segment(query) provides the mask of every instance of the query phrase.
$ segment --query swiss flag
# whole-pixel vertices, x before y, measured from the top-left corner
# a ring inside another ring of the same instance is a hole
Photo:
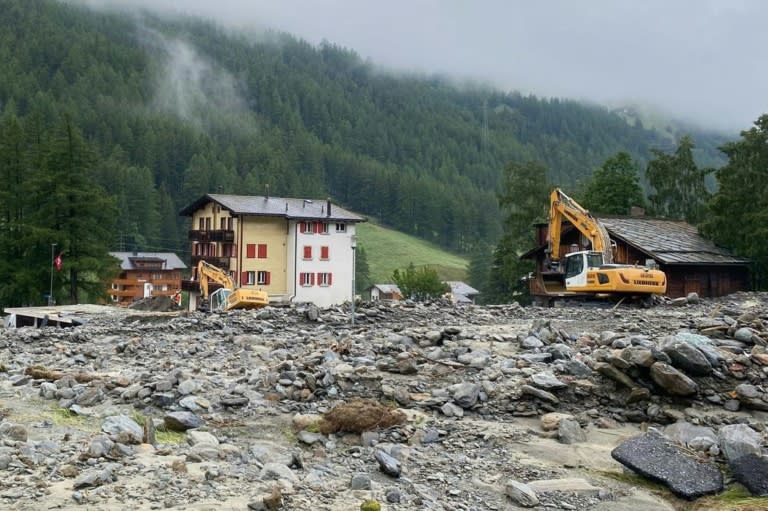
[[[63,266],[62,255],[60,254],[54,258],[53,263],[53,264],[57,271],[61,271]]]

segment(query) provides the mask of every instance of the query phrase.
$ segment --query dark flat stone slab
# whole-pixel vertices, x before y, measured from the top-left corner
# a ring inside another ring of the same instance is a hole
[[[712,465],[699,462],[687,456],[668,440],[658,433],[650,432],[629,439],[614,449],[611,454],[614,459],[641,475],[647,478],[666,485],[677,496],[688,499],[695,499],[704,495],[718,493],[723,490],[723,476],[719,469]]]
[[[735,479],[749,490],[752,495],[763,497],[768,496],[768,459],[755,454],[748,454],[728,462],[731,468]]]

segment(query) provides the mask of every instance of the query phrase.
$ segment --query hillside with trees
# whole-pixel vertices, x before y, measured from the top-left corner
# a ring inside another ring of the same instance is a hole
[[[192,19],[169,19],[146,13],[99,12],[52,0],[0,0],[0,159],[3,175],[21,179],[6,187],[0,208],[5,216],[3,237],[13,238],[18,227],[31,237],[4,261],[5,266],[18,269],[23,251],[46,254],[52,239],[74,254],[74,230],[87,228],[52,222],[31,199],[72,198],[48,186],[65,176],[54,161],[66,155],[59,148],[65,125],[85,157],[78,171],[89,184],[83,191],[99,211],[116,211],[94,246],[123,249],[186,251],[186,221],[177,212],[202,194],[211,192],[320,198],[329,197],[350,209],[377,218],[382,224],[464,254],[490,250],[506,232],[504,211],[496,199],[504,193],[505,168],[512,162],[539,161],[549,183],[583,188],[596,168],[623,151],[643,170],[655,150],[674,151],[675,140],[602,107],[567,100],[536,98],[477,84],[458,84],[445,77],[385,74],[350,50],[327,43],[315,46],[284,33],[237,34],[210,23]],[[724,138],[693,133],[697,148],[711,155]],[[102,265],[83,256],[82,274],[95,275]]]

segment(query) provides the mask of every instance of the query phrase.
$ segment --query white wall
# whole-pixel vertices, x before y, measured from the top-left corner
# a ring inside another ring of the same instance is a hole
[[[353,252],[351,245],[352,238],[355,234],[355,223],[346,223],[346,233],[336,233],[336,222],[329,222],[329,234],[305,233],[298,232],[297,223],[292,221],[289,230],[288,255],[288,288],[294,295],[293,302],[311,302],[319,306],[327,306],[344,303],[351,300],[352,294],[353,262]],[[315,274],[315,286],[299,286],[299,273],[310,272]],[[333,274],[332,284],[328,286],[318,286],[317,281],[317,276],[320,272]],[[329,259],[325,261],[320,259],[321,251],[321,246],[329,246]],[[312,260],[303,259],[304,246],[312,246]]]

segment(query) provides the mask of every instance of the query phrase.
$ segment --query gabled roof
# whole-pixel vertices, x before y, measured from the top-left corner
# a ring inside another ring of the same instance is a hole
[[[482,294],[478,291],[467,284],[463,282],[459,281],[446,281],[445,284],[449,286],[452,294],[457,295],[461,295],[469,297],[475,295]]]
[[[369,290],[376,288],[382,293],[389,294],[396,294],[400,295],[402,294],[399,288],[396,284],[375,284],[370,286]]]
[[[291,198],[213,194],[207,194],[180,211],[180,216],[192,216],[194,212],[200,209],[210,202],[218,204],[235,215],[274,216],[300,220],[317,220],[321,219],[344,222],[365,222],[365,218],[359,216],[332,203],[328,200],[314,200]]]
[[[122,270],[130,270],[135,268],[134,262],[139,261],[162,263],[162,269],[168,270],[188,268],[175,253],[169,252],[109,252],[109,254],[120,260],[120,265]]]
[[[703,238],[695,227],[683,221],[638,217],[600,217],[599,220],[604,224],[612,238],[620,240],[652,257],[661,264],[713,264],[740,265],[749,264],[750,260],[732,255],[728,250],[717,246],[710,241]]]

